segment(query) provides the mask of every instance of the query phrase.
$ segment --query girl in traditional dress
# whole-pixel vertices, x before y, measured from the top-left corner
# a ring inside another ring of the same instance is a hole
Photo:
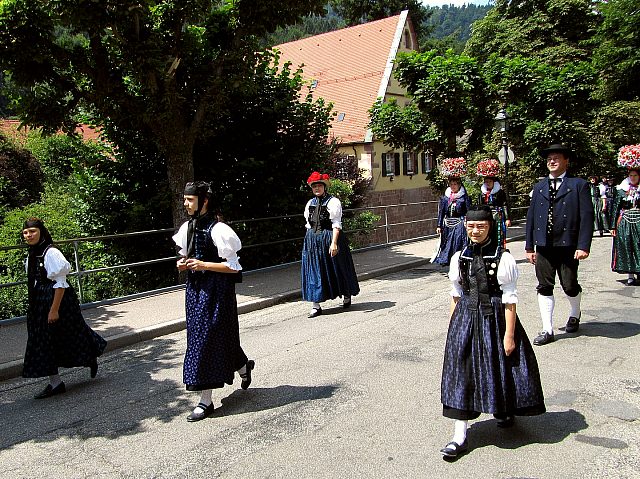
[[[187,417],[187,421],[194,422],[204,419],[214,413],[212,390],[232,384],[237,371],[240,377],[242,389],[247,389],[251,383],[255,361],[249,360],[241,347],[235,284],[241,281],[241,267],[237,253],[242,247],[240,239],[231,227],[219,221],[209,205],[211,191],[208,182],[187,182],[184,192],[184,205],[190,220],[184,223],[173,237],[181,256],[177,263],[178,270],[188,272],[185,297],[187,342],[183,370],[183,381],[188,391],[197,391],[201,393],[199,403]]]
[[[342,230],[342,208],[340,200],[327,192],[330,182],[329,175],[313,172],[306,182],[312,190],[314,197],[307,202],[304,211],[307,229],[302,252],[302,268],[301,275],[303,300],[312,302],[312,307],[308,317],[312,318],[322,314],[321,302],[339,297],[343,297],[342,308],[351,307],[351,298],[359,293],[359,286],[347,238]]]
[[[441,165],[441,174],[448,179],[449,185],[439,202],[438,223],[436,231],[440,236],[439,248],[432,262],[443,266],[447,266],[455,252],[459,251],[465,246],[467,239],[464,227],[464,218],[468,209],[471,205],[470,199],[466,192],[461,179],[465,172],[465,158],[446,158]]]
[[[614,207],[614,222],[611,226],[611,233],[614,238],[612,256],[612,271],[628,274],[626,285],[631,286],[640,284],[640,194],[639,190],[640,176],[640,145],[628,145],[621,148],[618,161],[621,166],[628,167],[628,176],[617,188],[617,194]]]
[[[468,450],[467,432],[468,420],[477,418],[482,413],[491,413],[498,420],[497,427],[510,427],[514,422],[514,415],[533,415],[546,412],[537,362],[531,345],[516,313],[518,269],[514,257],[502,249],[497,239],[497,226],[490,207],[480,206],[467,213],[465,224],[470,243],[463,251],[455,254],[451,261],[449,277],[452,284],[450,320],[444,356],[441,390],[443,415],[455,421],[453,439],[440,451],[446,459],[454,459]]]
[[[29,247],[29,251],[26,266],[28,281],[27,343],[24,359],[23,377],[49,377],[49,384],[34,398],[41,399],[66,392],[66,387],[59,375],[59,367],[89,367],[91,379],[96,376],[98,368],[97,357],[102,354],[106,346],[106,341],[91,329],[84,320],[75,290],[65,279],[71,270],[71,266],[60,251],[53,246],[53,239],[41,219],[31,218],[24,223],[22,234]]]
[[[488,205],[492,210],[498,226],[498,241],[503,248],[506,248],[506,240],[507,228],[511,226],[507,204],[507,197],[498,180],[500,163],[494,159],[487,159],[489,160],[480,161],[477,166],[477,174],[483,177],[483,182],[478,199],[478,204]]]

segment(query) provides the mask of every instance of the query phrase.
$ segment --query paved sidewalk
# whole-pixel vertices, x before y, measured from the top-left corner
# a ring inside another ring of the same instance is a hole
[[[108,341],[107,351],[124,347],[132,344],[179,331],[185,328],[184,305],[184,289],[87,309],[82,312],[88,324]],[[300,264],[296,263],[278,268],[246,273],[237,288],[238,309],[240,314],[246,313],[271,306],[280,302],[300,299]],[[360,281],[406,269],[414,268],[428,263],[437,245],[437,237],[424,240],[387,247],[355,252],[353,257],[358,277]],[[25,321],[0,326],[0,381],[17,377],[21,375],[27,336]],[[523,226],[515,226],[510,229],[510,240],[522,238]]]

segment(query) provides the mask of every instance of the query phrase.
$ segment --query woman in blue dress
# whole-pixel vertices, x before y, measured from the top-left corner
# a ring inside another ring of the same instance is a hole
[[[464,158],[446,158],[441,165],[441,172],[448,180],[449,185],[439,203],[437,232],[440,236],[439,248],[432,262],[444,266],[449,265],[452,256],[463,248],[467,241],[464,225],[464,216],[471,205],[471,201],[462,183],[461,177],[465,174]]]
[[[444,356],[441,389],[441,401],[443,405],[443,415],[455,421],[453,439],[440,450],[445,459],[454,459],[468,451],[467,430],[469,420],[477,418],[482,413],[494,414],[498,427],[510,427],[514,422],[514,415],[535,415],[545,412],[544,398],[535,354],[516,313],[518,271],[516,261],[510,253],[503,250],[497,238],[497,226],[490,208],[483,205],[468,211],[465,226],[470,242],[464,250],[455,254],[450,262],[449,277],[452,284],[450,319]]]
[[[183,380],[187,390],[201,392],[200,400],[192,412],[187,417],[187,421],[194,422],[204,419],[214,413],[212,390],[233,384],[236,371],[241,376],[241,389],[247,389],[251,383],[255,361],[248,359],[240,344],[239,326],[235,284],[241,280],[241,267],[237,253],[242,247],[241,241],[231,227],[219,221],[209,206],[211,191],[207,182],[189,182],[184,188],[184,205],[190,220],[184,223],[173,237],[181,257],[177,262],[178,271],[186,271],[187,281],[185,294],[187,345],[183,369]]]
[[[49,231],[40,219],[32,218],[24,222],[22,234],[29,247],[29,252],[26,264],[28,281],[27,344],[24,358],[23,377],[49,377],[49,384],[34,398],[42,399],[66,392],[66,387],[58,373],[59,367],[89,367],[92,379],[96,376],[98,369],[97,359],[103,352],[106,346],[106,341],[89,327],[83,318],[78,298],[73,287],[65,280],[71,269],[70,264],[59,250],[55,248]]]
[[[301,276],[303,300],[312,302],[312,307],[308,317],[313,318],[322,314],[321,302],[339,297],[343,298],[342,307],[348,309],[351,305],[351,298],[359,293],[359,286],[348,241],[342,229],[342,207],[339,199],[329,194],[327,190],[330,182],[328,174],[313,172],[306,182],[312,190],[314,197],[307,202],[304,212],[307,227],[302,254]]]

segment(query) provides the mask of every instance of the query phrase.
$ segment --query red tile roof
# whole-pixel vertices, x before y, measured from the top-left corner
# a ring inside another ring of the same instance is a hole
[[[26,141],[27,135],[32,128],[28,127],[19,128],[21,121],[17,120],[0,119],[0,131],[14,140],[22,144]],[[75,132],[81,136],[86,141],[90,141],[101,142],[100,137],[100,131],[88,125],[82,124],[76,127]]]
[[[312,91],[314,98],[321,97],[334,104],[334,113],[344,114],[344,119],[338,122],[339,116],[335,117],[332,124],[331,133],[343,143],[359,143],[365,141],[369,119],[368,111],[374,103],[378,96],[384,96],[390,76],[392,65],[402,34],[407,14],[403,13],[391,17],[275,46],[281,53],[281,62],[292,61],[292,68],[303,64],[303,77],[310,82],[317,80],[317,85]]]

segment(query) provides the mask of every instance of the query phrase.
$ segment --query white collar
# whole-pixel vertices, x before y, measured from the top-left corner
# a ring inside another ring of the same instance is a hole
[[[499,182],[498,181],[494,181],[494,185],[490,193],[491,194],[493,195],[502,188]],[[481,190],[483,194],[486,194],[488,191],[484,182],[483,183],[481,187]]]
[[[466,193],[465,187],[461,185],[460,189],[457,193],[453,194],[452,194],[451,189],[452,188],[448,187],[447,188],[444,195],[448,198],[451,198],[453,195],[453,199],[456,200],[458,199]]]

